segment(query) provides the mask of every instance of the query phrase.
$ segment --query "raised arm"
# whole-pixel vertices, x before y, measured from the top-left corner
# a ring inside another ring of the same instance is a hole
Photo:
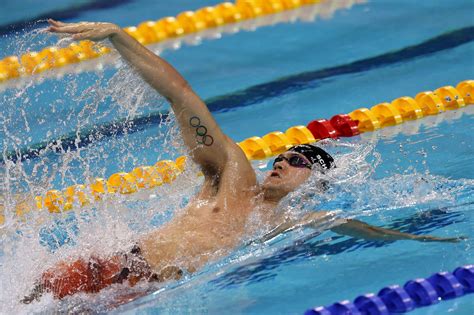
[[[100,40],[108,38],[121,55],[134,67],[147,82],[169,101],[179,123],[184,141],[189,148],[192,156],[196,163],[200,164],[206,172],[204,173],[213,175],[222,171],[230,156],[234,160],[247,161],[244,155],[235,143],[224,134],[212,116],[204,102],[197,96],[186,81],[171,65],[135,40],[115,24],[107,23],[90,23],[86,22],[76,23],[65,23],[49,20],[51,32],[71,34],[75,40]]]

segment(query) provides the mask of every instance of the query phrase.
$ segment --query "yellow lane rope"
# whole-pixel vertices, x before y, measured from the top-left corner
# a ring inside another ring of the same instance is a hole
[[[175,17],[165,17],[155,21],[145,21],[136,26],[125,27],[124,30],[142,44],[147,45],[160,43],[195,34],[201,34],[206,31],[222,28],[227,25],[240,24],[245,28],[256,28],[263,25],[256,24],[245,25],[246,22],[259,20],[263,21],[262,17],[280,14],[290,10],[300,13],[296,16],[286,16],[287,20],[293,20],[298,17],[308,19],[306,8],[298,9],[304,6],[314,5],[324,1],[332,5],[328,8],[334,11],[341,6],[349,7],[355,2],[363,2],[354,0],[345,1],[303,0],[238,0],[234,3],[226,2],[213,6],[204,7],[194,11],[186,11],[179,14]],[[19,56],[8,56],[0,61],[0,83],[13,79],[21,78],[43,73],[47,70],[61,68],[84,61],[91,60],[107,54],[111,51],[108,47],[97,45],[90,41],[80,41],[63,48],[55,47],[47,47],[38,52],[29,52]],[[280,21],[268,20],[269,25]],[[313,19],[314,15],[308,18]]]

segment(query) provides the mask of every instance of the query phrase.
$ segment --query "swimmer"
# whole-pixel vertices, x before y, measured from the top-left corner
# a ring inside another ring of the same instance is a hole
[[[168,100],[179,124],[182,136],[192,158],[201,168],[204,175],[204,185],[183,210],[169,222],[137,240],[133,248],[117,253],[111,257],[94,256],[87,260],[80,259],[69,263],[64,262],[44,272],[38,280],[34,290],[21,301],[28,304],[47,292],[59,299],[80,292],[95,293],[115,283],[126,283],[132,287],[139,281],[163,281],[179,279],[184,271],[191,273],[201,268],[206,264],[229,253],[240,244],[245,235],[247,222],[251,214],[257,210],[263,219],[277,227],[266,237],[268,238],[298,226],[314,226],[331,217],[331,212],[313,212],[297,222],[275,222],[274,210],[282,199],[308,180],[312,172],[328,172],[335,166],[333,158],[321,148],[311,145],[298,145],[281,154],[274,160],[272,169],[261,184],[257,182],[256,173],[239,146],[224,134],[204,103],[184,79],[171,65],[139,43],[116,25],[109,23],[66,23],[50,20],[49,32],[71,35],[73,39],[98,41],[108,39],[125,60],[135,68],[146,82]],[[332,227],[332,231],[354,237],[385,241],[404,240],[455,242],[460,239],[414,235],[372,226],[356,220],[345,220]]]

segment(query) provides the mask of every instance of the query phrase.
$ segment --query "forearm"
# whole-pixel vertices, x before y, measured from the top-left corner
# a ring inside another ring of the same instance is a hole
[[[188,87],[187,83],[183,77],[167,62],[142,45],[124,31],[117,26],[109,38],[111,42],[124,59],[128,61],[140,74],[146,81],[162,95],[173,103],[181,101],[178,99],[183,89]]]
[[[457,242],[463,239],[462,237],[445,238],[428,235],[416,235],[388,229],[373,226],[357,220],[347,220],[346,222],[332,228],[331,229],[333,232],[357,238],[361,238],[369,240],[394,241],[399,240],[413,240],[425,242]]]
[[[191,154],[196,161],[201,165],[212,164],[216,166],[225,164],[227,148],[233,144],[223,133],[205,104],[194,92],[183,77],[167,62],[142,45],[121,29],[117,29],[110,37],[110,40],[119,53],[135,68],[144,79],[148,83],[169,101],[181,128],[182,135],[186,145],[191,149]],[[217,152],[221,153],[219,155],[213,154]],[[208,150],[212,148],[216,150]]]
[[[336,233],[354,237],[358,238],[362,238],[372,240],[381,240],[390,241],[412,239],[414,235],[409,234],[397,231],[385,229],[369,225],[369,224],[356,220],[347,220],[346,222],[337,226],[332,228],[331,230]]]

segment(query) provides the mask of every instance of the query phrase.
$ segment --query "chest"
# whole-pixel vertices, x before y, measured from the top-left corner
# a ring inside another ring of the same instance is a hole
[[[218,193],[216,196],[206,199],[197,198],[189,203],[184,212],[183,215],[193,221],[198,218],[202,222],[216,223],[218,222],[232,224],[240,224],[244,222],[251,211],[252,211],[253,205],[251,198],[247,198],[244,196],[241,198],[233,198],[230,196],[221,196]]]

